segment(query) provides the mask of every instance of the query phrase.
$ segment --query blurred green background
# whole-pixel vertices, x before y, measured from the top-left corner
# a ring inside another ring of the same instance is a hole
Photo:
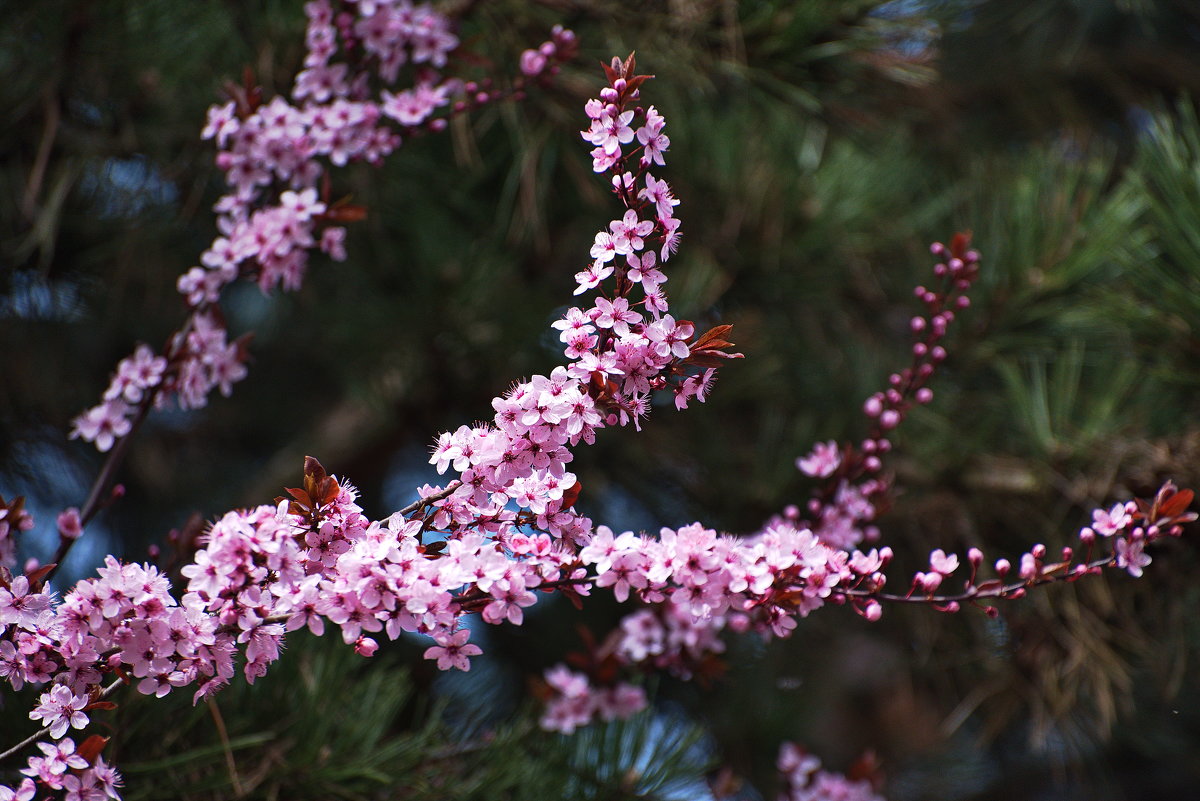
[[[201,412],[153,414],[120,474],[127,497],[101,515],[72,554],[68,574],[85,576],[107,551],[138,560],[172,528],[266,501],[298,482],[305,453],[359,486],[369,515],[399,509],[432,474],[425,461],[435,434],[490,415],[489,400],[517,378],[548,370],[561,359],[549,324],[564,310],[593,236],[616,212],[579,139],[583,101],[601,85],[597,61],[634,51],[672,142],[664,175],[681,201],[684,241],[669,270],[673,312],[702,324],[729,323],[745,360],[724,368],[710,402],[681,414],[657,408],[643,434],[613,430],[576,455],[583,511],[616,528],[648,529],[700,520],[728,531],[748,531],[810,489],[793,464],[817,440],[862,436],[861,402],[906,360],[912,287],[929,276],[928,242],[972,229],[985,272],[934,385],[935,402],[913,414],[896,439],[897,498],[880,528],[899,555],[895,575],[922,568],[929,548],[1017,556],[1033,542],[1068,543],[1094,506],[1153,491],[1164,478],[1200,485],[1200,143],[1200,8],[1184,0],[615,1],[495,0],[446,4],[471,55],[464,73],[512,75],[518,53],[560,22],[577,31],[583,53],[549,89],[456,121],[445,135],[411,140],[380,170],[358,165],[337,175],[334,188],[368,207],[368,220],[351,228],[347,263],[314,262],[302,292],[267,300],[251,285],[230,291],[224,306],[234,333],[254,330],[250,377]],[[653,713],[563,739],[536,732],[527,680],[581,644],[572,610],[542,602],[521,629],[487,628],[484,659],[466,676],[435,675],[416,640],[385,648],[368,663],[335,644],[294,637],[282,663],[258,687],[230,689],[213,708],[124,697],[108,750],[128,776],[127,798],[773,798],[778,742],[803,741],[836,770],[875,748],[891,799],[1188,799],[1200,780],[1196,532],[1159,550],[1141,582],[1119,574],[1052,589],[1004,608],[1000,619],[893,608],[874,626],[841,609],[822,610],[783,643],[731,640],[726,677],[706,687],[657,682]],[[286,91],[303,55],[300,1],[42,0],[0,5],[0,359],[0,495],[25,494],[39,524],[22,555],[48,558],[56,511],[81,502],[101,460],[89,446],[65,440],[72,416],[96,402],[117,362],[140,340],[159,346],[184,315],[174,281],[210,242],[221,177],[197,131],[224,83],[250,66],[269,94]],[[0,731],[31,732],[27,698],[6,697]],[[593,601],[582,619],[601,637],[621,610]]]

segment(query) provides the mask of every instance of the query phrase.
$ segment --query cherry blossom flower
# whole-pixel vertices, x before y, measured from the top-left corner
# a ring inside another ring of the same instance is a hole
[[[470,671],[469,657],[481,654],[482,650],[477,646],[467,642],[471,633],[466,629],[461,629],[450,635],[444,635],[436,639],[438,644],[427,649],[423,654],[426,659],[436,659],[440,670],[446,670],[452,667],[465,671]]]
[[[57,739],[62,737],[70,727],[82,730],[89,722],[88,716],[81,711],[87,704],[87,697],[73,694],[69,688],[59,684],[41,695],[37,707],[29,713],[30,719],[43,721],[43,725],[47,726],[51,737]]]

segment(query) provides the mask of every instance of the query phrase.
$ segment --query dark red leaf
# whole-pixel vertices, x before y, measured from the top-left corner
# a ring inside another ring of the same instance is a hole
[[[306,456],[304,463],[304,475],[316,478],[324,478],[327,474],[320,462],[314,457]]]
[[[1181,514],[1187,510],[1191,504],[1194,498],[1194,492],[1189,489],[1183,489],[1169,496],[1163,500],[1159,507],[1159,515],[1165,517],[1175,517]]]
[[[40,584],[41,580],[56,568],[58,564],[52,563],[40,567],[31,573],[27,574],[27,578],[31,587],[36,587]]]
[[[77,747],[76,753],[82,757],[90,763],[93,763],[95,759],[105,747],[110,738],[95,734],[90,736]]]
[[[561,507],[563,509],[568,509],[572,507],[578,498],[583,485],[577,480],[571,487],[564,491]]]

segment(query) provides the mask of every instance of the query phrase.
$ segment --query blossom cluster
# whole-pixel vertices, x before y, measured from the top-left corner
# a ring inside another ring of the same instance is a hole
[[[853,778],[821,769],[821,760],[790,741],[781,745],[777,761],[777,767],[784,785],[777,801],[885,801],[878,792],[869,778]]]
[[[16,788],[0,787],[0,801],[30,801],[39,796],[38,785],[45,790],[62,791],[64,801],[98,801],[105,798],[121,801],[118,789],[123,781],[118,771],[106,763],[96,748],[86,741],[78,749],[71,738],[65,738],[53,743],[37,743],[41,754],[29,757],[26,768],[20,771],[25,777]],[[88,738],[94,741],[104,738]]]
[[[423,127],[439,131],[447,122],[434,114],[448,105],[455,114],[501,98],[501,91],[439,74],[459,44],[449,19],[427,3],[414,5],[408,0],[357,2],[311,0],[307,3],[306,56],[288,99],[278,96],[263,104],[259,90],[249,85],[232,89],[233,100],[210,107],[202,138],[214,140],[228,189],[216,203],[218,236],[176,283],[189,309],[189,319],[159,356],[142,344],[134,355],[122,361],[102,402],[76,417],[72,434],[106,451],[132,430],[139,407],[152,401],[161,407],[173,399],[183,409],[203,408],[214,388],[229,396],[233,384],[246,376],[244,344],[229,340],[217,303],[224,288],[241,277],[254,279],[263,291],[299,289],[312,251],[317,249],[336,261],[345,259],[346,222],[362,217],[362,208],[328,202],[327,166],[339,167],[357,161],[378,165],[400,145],[404,134]],[[559,27],[541,50],[542,72],[575,54],[574,34]],[[414,84],[402,90],[396,85],[404,65],[413,66]]]
[[[597,686],[590,682],[588,676],[559,665],[545,671],[545,682],[551,693],[539,722],[543,729],[569,735],[578,728],[599,720],[609,721],[628,718],[647,707],[647,697],[642,687],[620,681],[609,687]]]
[[[664,287],[668,277],[661,270],[679,242],[680,228],[669,186],[648,171],[649,164],[665,165],[664,119],[652,108],[635,107],[643,77],[633,75],[633,59],[607,67],[610,85],[584,106],[592,127],[581,135],[595,146],[596,171],[610,173],[612,190],[626,210],[594,237],[589,266],[576,275],[577,295],[600,289],[590,305],[572,307],[554,324],[569,364],[519,383],[493,401],[494,421],[441,434],[430,460],[441,473],[452,467],[459,475],[460,488],[435,503],[434,525],[455,536],[469,530],[482,530],[507,543],[517,522],[526,522],[557,539],[582,544],[590,538],[591,522],[568,511],[579,486],[567,469],[575,445],[594,442],[597,430],[614,425],[642,425],[654,392],[671,391],[681,409],[691,397],[703,401],[716,371],[709,364],[737,356],[724,351],[730,344],[715,334],[697,336],[693,324],[671,316]],[[626,149],[636,139],[644,144]]]

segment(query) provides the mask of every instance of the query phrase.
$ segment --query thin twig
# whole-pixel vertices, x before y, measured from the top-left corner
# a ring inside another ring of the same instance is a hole
[[[214,698],[210,696],[205,699],[214,722],[224,753],[226,764],[236,797],[240,798],[245,795],[245,791],[241,783],[223,717]]]
[[[48,737],[50,726],[44,726],[43,728],[28,737],[24,740],[0,754],[0,761],[17,753],[28,746]],[[106,699],[114,693],[121,686],[125,683],[123,680],[118,679],[108,686],[97,696],[96,700],[102,700]]]
[[[399,510],[399,514],[406,515],[428,504],[448,497],[456,491],[462,485],[462,481],[454,481],[445,488],[429,496],[419,499]]]

